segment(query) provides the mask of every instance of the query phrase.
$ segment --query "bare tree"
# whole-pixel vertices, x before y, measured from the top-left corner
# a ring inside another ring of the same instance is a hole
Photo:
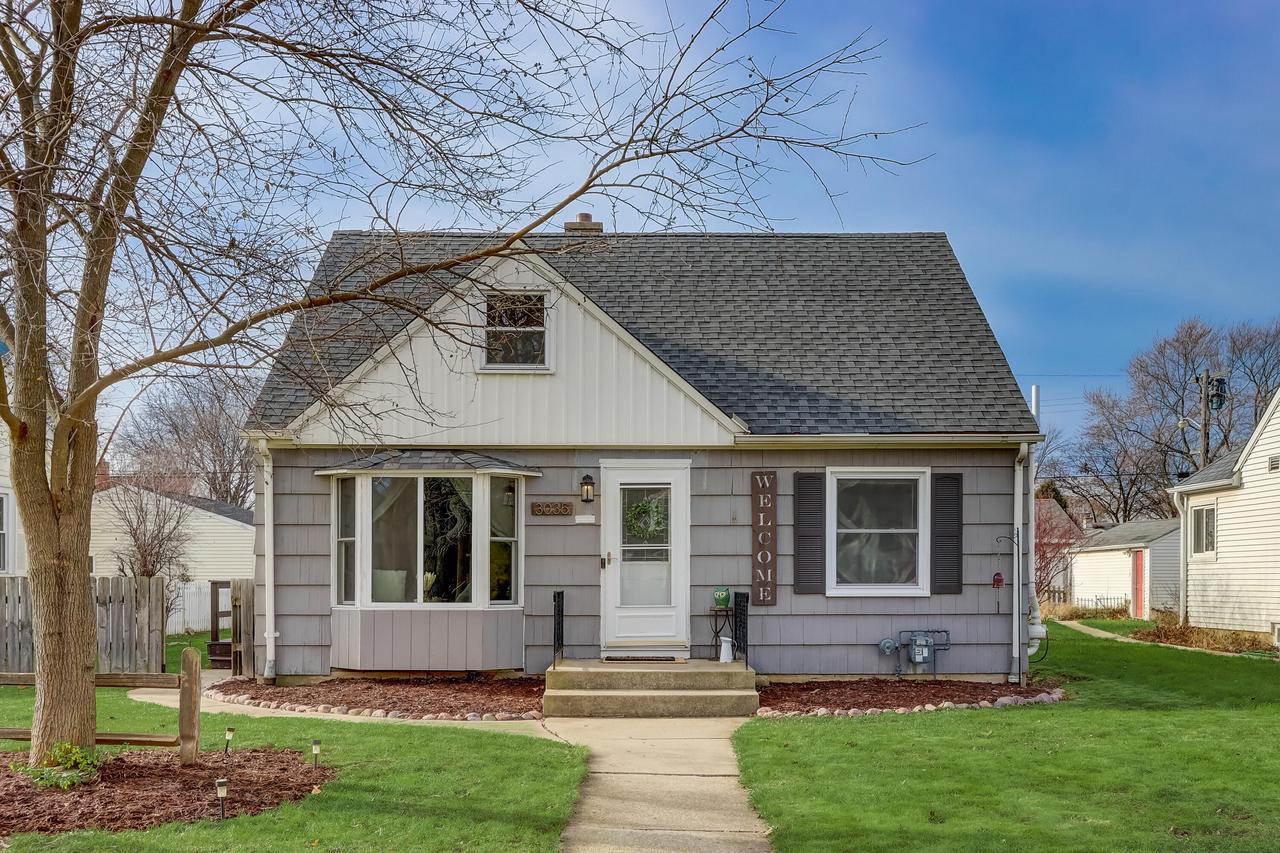
[[[188,524],[192,510],[192,506],[155,488],[148,477],[134,475],[114,482],[99,494],[99,511],[104,510],[108,518],[99,521],[99,530],[111,536],[114,541],[112,551],[117,571],[120,575],[137,579],[164,578],[166,586],[166,615],[173,609],[181,592],[181,585],[189,580],[187,556],[190,539]]]
[[[127,469],[155,477],[184,478],[189,484],[187,491],[240,507],[249,507],[254,489],[253,456],[243,430],[250,403],[260,384],[255,378],[233,374],[206,373],[152,388],[138,405],[134,406],[115,439],[115,448],[125,457]]]
[[[1071,551],[1083,537],[1083,532],[1055,499],[1036,499],[1035,586],[1037,596],[1044,600],[1049,590],[1062,587],[1070,568],[1072,556]]]
[[[1168,479],[1164,469],[1164,454],[1147,440],[1135,426],[1137,418],[1130,403],[1117,395],[1101,391],[1088,393],[1089,414],[1080,438],[1072,447],[1066,464],[1075,474],[1057,479],[1062,489],[1082,501],[1094,521],[1110,521],[1118,523],[1145,517],[1167,517],[1173,510],[1166,491]]]
[[[336,305],[401,308],[433,321],[418,291],[394,287],[407,281],[443,282],[476,261],[531,253],[523,240],[585,198],[652,227],[683,223],[770,227],[765,198],[770,183],[788,164],[813,175],[839,197],[844,166],[892,164],[870,148],[883,134],[849,129],[850,85],[876,50],[858,39],[786,67],[751,54],[757,33],[776,38],[781,4],[714,3],[694,26],[650,31],[618,19],[602,4],[564,0],[413,0],[392,4],[345,0],[145,0],[134,8],[99,0],[4,6],[0,69],[8,86],[0,97],[0,181],[11,202],[0,210],[5,256],[0,265],[0,338],[12,351],[11,370],[0,378],[0,417],[10,433],[14,490],[27,535],[37,669],[31,757],[40,762],[56,742],[93,744],[95,629],[86,565],[100,410],[148,381],[258,366],[271,357],[290,318]],[[356,286],[306,291],[330,221],[346,211],[393,232],[375,274]],[[424,259],[396,253],[395,231],[441,209],[433,224],[489,228],[450,257]],[[560,254],[590,247],[585,240],[557,245]]]

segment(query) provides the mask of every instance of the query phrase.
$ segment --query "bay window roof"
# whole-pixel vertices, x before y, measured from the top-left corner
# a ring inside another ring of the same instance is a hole
[[[497,472],[514,473],[529,476],[541,476],[538,469],[475,452],[462,450],[392,449],[383,451],[349,462],[328,470],[318,471],[316,475],[380,471],[424,471]]]

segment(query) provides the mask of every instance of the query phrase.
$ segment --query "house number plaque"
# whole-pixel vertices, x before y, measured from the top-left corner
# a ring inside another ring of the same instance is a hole
[[[757,471],[751,473],[752,539],[753,543],[751,601],[754,606],[771,606],[776,604],[777,584],[776,555],[777,489],[777,471]]]
[[[574,507],[572,502],[533,502],[531,506],[531,514],[534,516],[558,516],[565,517],[574,515]]]

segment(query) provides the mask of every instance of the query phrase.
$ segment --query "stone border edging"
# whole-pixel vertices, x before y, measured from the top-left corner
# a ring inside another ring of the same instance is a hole
[[[905,707],[876,709],[831,709],[820,707],[807,712],[795,711],[784,712],[767,707],[762,707],[756,712],[756,716],[771,719],[801,717],[854,717],[896,714],[903,715],[912,713],[929,712],[943,710],[972,710],[998,708],[1036,704],[1046,704],[1061,701],[1066,698],[1062,688],[1055,688],[1052,692],[1042,693],[1034,697],[1004,696],[998,698],[994,701],[983,700],[977,703],[956,703],[945,701],[936,705],[928,703],[910,708]]]
[[[405,712],[375,708],[366,708],[324,704],[315,705],[256,699],[248,694],[227,693],[211,687],[203,691],[202,696],[208,699],[225,703],[305,714],[309,713],[334,714],[375,718],[485,722],[498,721],[502,722],[540,720],[544,717],[540,711],[483,713],[476,712],[427,714],[416,716]],[[247,676],[234,676],[218,683],[225,686],[228,681],[249,680]]]

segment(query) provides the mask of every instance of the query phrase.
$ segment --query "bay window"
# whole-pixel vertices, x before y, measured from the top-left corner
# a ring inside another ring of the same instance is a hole
[[[925,595],[928,590],[928,518],[927,469],[830,469],[828,473],[827,502],[827,594],[832,595]]]
[[[333,561],[335,605],[426,607],[513,605],[519,604],[520,506],[521,483],[518,477],[479,473],[472,475],[411,475],[379,472],[366,476],[345,476],[334,479]]]

